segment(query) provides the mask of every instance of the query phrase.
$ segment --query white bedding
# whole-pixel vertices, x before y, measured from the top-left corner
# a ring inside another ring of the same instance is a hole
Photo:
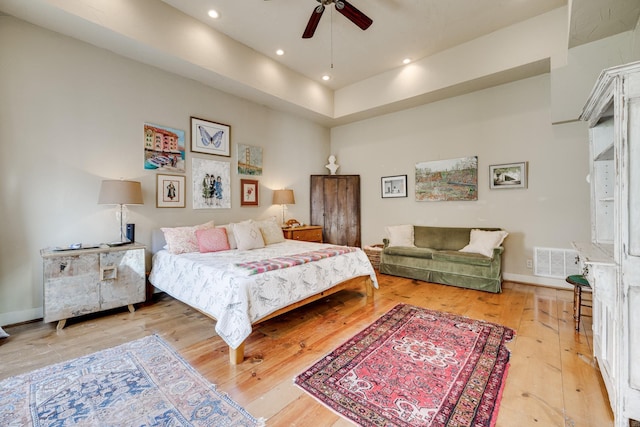
[[[165,250],[158,251],[153,257],[152,268],[149,279],[154,286],[181,301],[217,319],[215,330],[224,341],[235,349],[250,335],[253,323],[286,306],[328,289],[341,282],[359,276],[370,276],[374,286],[378,287],[375,271],[365,253],[360,250],[296,266],[253,275],[233,265],[240,262],[257,261],[312,251],[333,245],[286,240],[285,242],[269,245],[262,249],[246,250],[233,250],[210,253],[190,253],[174,255]]]

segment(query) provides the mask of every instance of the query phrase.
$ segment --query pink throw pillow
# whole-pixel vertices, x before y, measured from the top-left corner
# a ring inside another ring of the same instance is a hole
[[[230,249],[226,229],[224,228],[213,228],[209,229],[196,230],[196,237],[198,242],[199,250],[202,253],[222,251]]]

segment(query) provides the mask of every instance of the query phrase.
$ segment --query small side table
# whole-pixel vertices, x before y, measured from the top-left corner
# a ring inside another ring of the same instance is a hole
[[[290,228],[283,228],[284,237],[287,239],[320,243],[323,243],[322,226],[307,225],[307,226],[294,227]]]

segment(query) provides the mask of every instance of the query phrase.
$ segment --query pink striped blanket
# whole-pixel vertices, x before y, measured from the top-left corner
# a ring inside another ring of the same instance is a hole
[[[312,251],[298,254],[257,261],[239,263],[233,264],[236,266],[246,270],[249,275],[257,274],[278,269],[291,267],[343,254],[356,251],[357,248],[342,246],[334,246]]]

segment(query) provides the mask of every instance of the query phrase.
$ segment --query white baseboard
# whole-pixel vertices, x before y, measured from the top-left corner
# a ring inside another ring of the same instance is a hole
[[[43,307],[38,307],[33,309],[4,313],[0,313],[0,326],[8,325],[12,325],[25,322],[43,318]]]
[[[502,273],[503,280],[511,281],[528,284],[571,290],[574,288],[563,279],[557,279],[545,277],[525,275],[514,274],[510,273]]]

